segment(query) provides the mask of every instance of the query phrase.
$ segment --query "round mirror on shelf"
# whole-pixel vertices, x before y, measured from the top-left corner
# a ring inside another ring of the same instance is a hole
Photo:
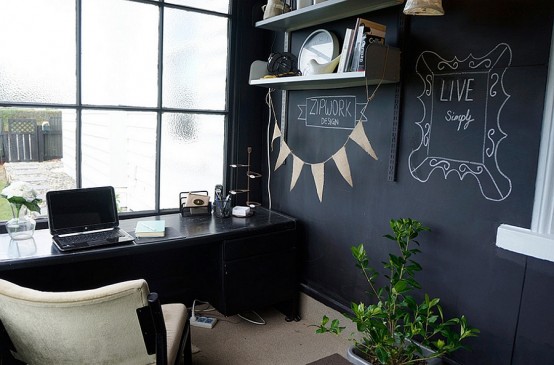
[[[314,70],[314,65],[324,65],[333,61],[339,55],[338,38],[332,33],[322,28],[311,33],[305,40],[300,49],[298,61],[298,68],[302,73],[302,75],[310,75],[318,72]]]

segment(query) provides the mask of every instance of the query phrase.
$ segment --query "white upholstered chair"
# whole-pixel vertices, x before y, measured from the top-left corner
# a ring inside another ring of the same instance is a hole
[[[141,279],[123,282],[94,289],[69,292],[45,292],[19,286],[7,281],[0,279],[0,351],[4,349],[4,359],[11,356],[29,365],[70,364],[128,364],[132,365],[149,364],[163,365],[168,364],[191,363],[190,331],[187,308],[182,304],[160,304],[156,293],[150,293],[146,281]],[[2,364],[9,363],[9,360],[0,360]]]

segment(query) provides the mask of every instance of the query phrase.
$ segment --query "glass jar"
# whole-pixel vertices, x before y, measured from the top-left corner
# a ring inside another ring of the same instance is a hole
[[[14,240],[21,240],[28,239],[32,237],[34,233],[36,225],[36,222],[30,214],[30,212],[25,206],[21,206],[19,210],[13,203],[12,206],[12,212],[14,217],[6,222],[6,230],[10,237]]]

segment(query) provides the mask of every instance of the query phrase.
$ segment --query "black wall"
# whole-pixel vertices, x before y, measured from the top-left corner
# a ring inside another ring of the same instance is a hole
[[[355,267],[349,247],[363,242],[371,257],[371,265],[378,268],[393,248],[381,235],[389,232],[388,222],[391,218],[410,217],[420,220],[433,230],[420,236],[422,254],[418,258],[424,269],[418,276],[425,292],[434,297],[439,297],[447,316],[466,315],[470,324],[482,330],[480,336],[468,342],[472,351],[460,351],[452,356],[452,360],[464,364],[554,364],[554,316],[550,313],[554,296],[554,264],[497,249],[495,243],[497,227],[502,223],[530,227],[549,57],[553,9],[552,1],[452,0],[444,2],[446,16],[402,18],[401,6],[361,15],[365,18],[387,24],[387,43],[402,48],[402,81],[400,85],[381,85],[367,109],[364,130],[379,158],[376,162],[356,144],[347,141],[350,130],[306,127],[298,106],[306,104],[306,98],[324,96],[354,96],[361,103],[366,95],[365,88],[299,91],[289,92],[287,143],[296,156],[309,163],[325,161],[345,143],[354,187],[349,187],[332,162],[326,164],[323,198],[320,203],[309,167],[305,165],[295,187],[290,189],[293,162],[290,155],[284,165],[273,171],[279,151],[279,139],[270,154],[270,168],[266,167],[265,150],[259,151],[259,167],[270,180],[272,208],[298,218],[304,226],[304,250],[301,265],[303,291],[340,310],[346,310],[351,300],[365,300],[365,281]],[[265,146],[267,114],[264,103],[265,89],[242,85],[238,93],[248,93],[249,110],[242,110],[238,117],[242,130],[255,130],[257,134],[242,142]],[[244,44],[259,36],[267,42],[254,51],[243,48],[243,65],[267,57],[272,46],[273,33],[249,27],[240,36]],[[319,26],[334,32],[342,42],[344,27],[354,25],[354,17]],[[396,100],[400,100],[398,149],[390,148]],[[297,52],[306,37],[318,26],[293,33],[292,51]],[[391,151],[396,154],[396,181],[388,180]],[[445,116],[471,115],[471,123],[445,122]],[[432,75],[433,85],[431,96],[424,94],[426,75]],[[455,59],[460,61],[447,72],[440,61]],[[429,121],[433,126],[428,145],[422,136]],[[280,100],[280,93],[275,91],[273,99]],[[399,24],[404,26],[404,31],[395,31]],[[268,195],[264,194],[264,205],[268,205]],[[456,86],[451,95],[448,85]],[[277,35],[277,46],[283,35]]]

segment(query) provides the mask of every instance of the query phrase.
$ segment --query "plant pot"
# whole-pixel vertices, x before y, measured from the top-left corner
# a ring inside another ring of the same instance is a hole
[[[379,364],[374,364],[364,359],[360,356],[358,351],[355,346],[351,346],[347,352],[347,358],[352,364],[357,365],[381,365]],[[426,361],[426,365],[441,365],[443,361],[439,358],[436,358]],[[432,350],[422,346],[421,347],[424,355],[432,353]]]

